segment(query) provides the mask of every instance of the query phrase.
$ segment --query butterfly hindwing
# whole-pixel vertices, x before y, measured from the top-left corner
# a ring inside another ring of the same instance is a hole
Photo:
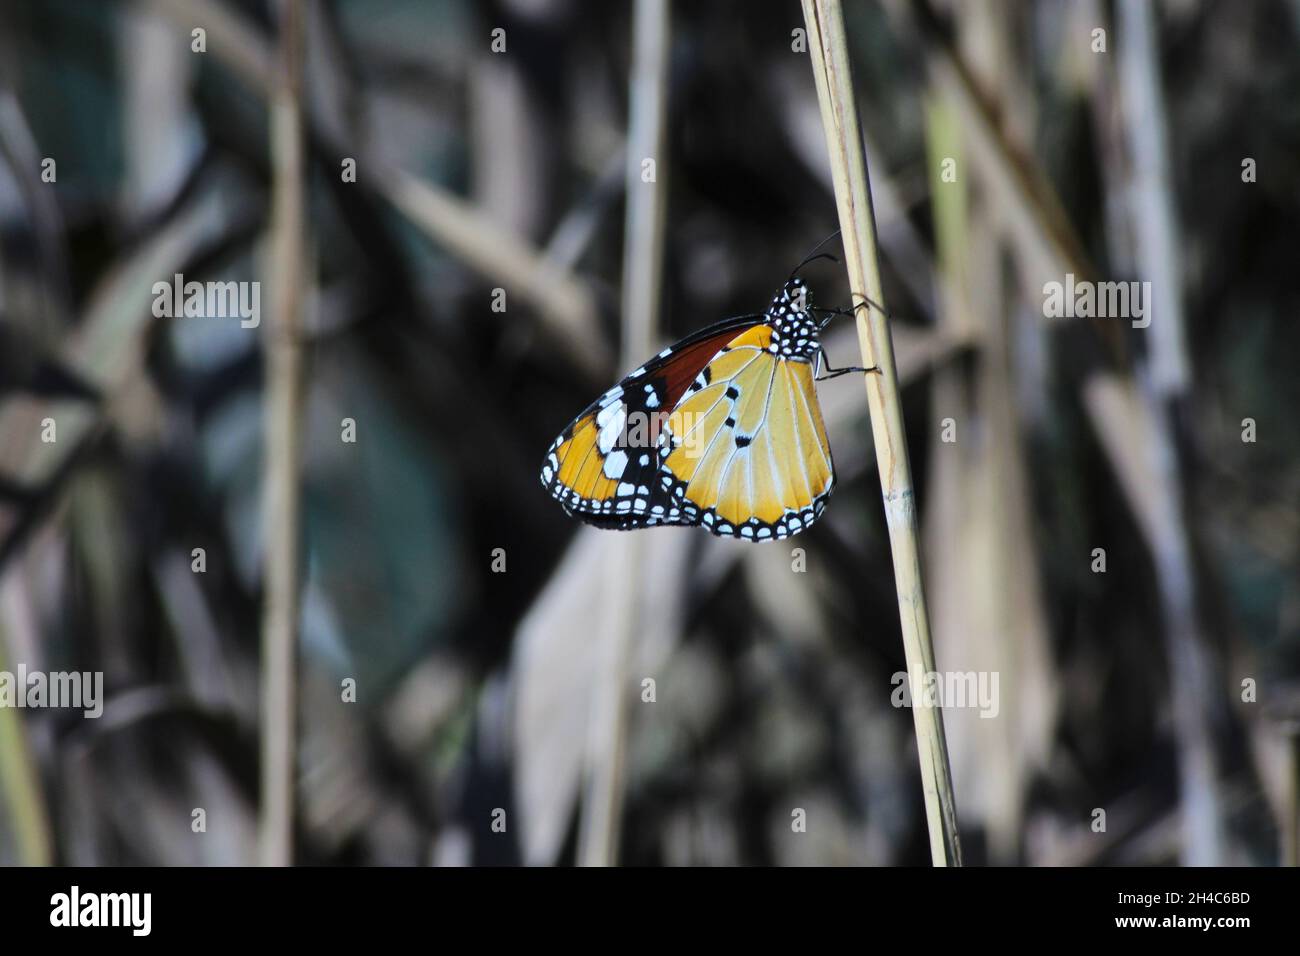
[[[709,385],[685,397],[665,425],[666,441],[674,445],[662,463],[660,482],[698,512],[697,522],[716,534],[753,540],[780,539],[804,529],[819,517],[834,484],[833,464],[815,392],[811,362],[776,357],[760,337],[746,334],[711,363]]]

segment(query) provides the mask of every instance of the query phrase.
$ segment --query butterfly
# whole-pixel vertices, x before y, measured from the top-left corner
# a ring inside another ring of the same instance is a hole
[[[819,376],[824,355],[818,334],[832,316],[845,311],[812,309],[804,280],[792,274],[764,313],[727,318],[678,342],[626,376],[578,415],[549,446],[540,474],[542,484],[570,515],[599,527],[626,530],[663,525],[701,526],[714,534],[751,541],[780,540],[809,528],[822,514],[835,484],[834,466],[814,382],[862,368],[827,369],[829,375]]]

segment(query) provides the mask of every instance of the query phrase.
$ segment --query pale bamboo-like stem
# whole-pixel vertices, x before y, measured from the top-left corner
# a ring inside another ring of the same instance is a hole
[[[627,164],[627,201],[623,273],[623,364],[630,369],[651,354],[659,305],[663,255],[662,248],[666,199],[665,139],[670,12],[668,0],[636,0],[633,21],[633,48]],[[589,724],[587,779],[577,856],[580,866],[609,866],[617,862],[622,811],[630,652],[640,610],[638,602],[644,543],[637,535],[625,535],[617,543],[604,570],[607,610],[602,624]],[[649,182],[644,178],[643,160],[654,160],[655,175]]]
[[[1159,78],[1158,41],[1154,12],[1147,0],[1123,0],[1117,7],[1122,38],[1118,52],[1125,104],[1123,112],[1134,171],[1129,193],[1137,263],[1149,283],[1149,388],[1142,390],[1154,427],[1146,450],[1160,482],[1162,519],[1150,538],[1161,601],[1174,719],[1173,733],[1178,755],[1179,797],[1182,806],[1183,862],[1199,866],[1222,865],[1227,850],[1217,756],[1209,707],[1217,687],[1213,663],[1198,620],[1195,571],[1191,539],[1183,512],[1184,491],[1176,450],[1176,404],[1185,399],[1190,380],[1179,255],[1181,240],[1177,227],[1165,128],[1166,111]]]
[[[863,304],[864,297],[879,305],[884,302],[865,154],[857,118],[841,1],[837,0],[802,0],[809,47],[830,160],[850,286],[858,311],[857,328],[864,367],[878,366],[879,372],[864,375],[882,494],[892,551],[909,683],[914,688],[925,686],[925,675],[935,670],[919,552],[917,515],[891,338],[885,314],[877,307]],[[914,698],[912,707],[932,857],[935,866],[960,865],[961,857],[954,798],[941,711]]]
[[[28,736],[23,711],[12,707],[0,707],[0,806],[7,805],[17,846],[17,861],[24,866],[49,866],[53,861],[54,841],[37,759]],[[8,632],[15,622],[24,618],[17,608],[24,569],[15,563],[5,577],[0,577],[0,672],[6,672],[11,665],[8,658],[9,642]]]
[[[1285,722],[1283,730],[1283,742],[1284,754],[1283,761],[1285,782],[1281,820],[1279,829],[1281,865],[1294,868],[1300,865],[1300,720],[1293,719]]]
[[[284,0],[281,21],[281,71],[272,96],[271,141],[273,180],[271,271],[275,291],[273,311],[265,333],[266,373],[263,492],[265,602],[263,617],[260,857],[263,865],[284,867],[293,861],[294,786],[296,766],[296,669],[299,608],[300,483],[302,416],[302,370],[301,319],[305,278],[304,189],[304,153],[301,98],[303,12],[301,0]]]

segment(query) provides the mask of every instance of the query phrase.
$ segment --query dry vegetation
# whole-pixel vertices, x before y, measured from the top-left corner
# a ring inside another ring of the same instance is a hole
[[[303,4],[301,89],[285,83],[287,5],[251,0],[8,1],[0,13],[0,667],[104,672],[105,714],[0,708],[0,863],[336,863],[923,864],[932,858],[911,712],[890,705],[905,646],[867,401],[849,376],[820,386],[840,483],[823,522],[783,545],[751,546],[681,529],[618,535],[571,524],[537,484],[536,469],[554,432],[647,352],[723,317],[761,309],[794,264],[841,220],[799,3],[674,3],[661,21],[653,3],[378,0]],[[876,217],[882,299],[888,306],[937,666],[999,675],[998,715],[944,711],[964,856],[970,864],[1295,863],[1300,762],[1300,273],[1295,264],[1300,204],[1300,7],[1285,2],[1044,0],[914,3],[848,3],[847,37]],[[263,283],[261,327],[208,318],[154,318],[151,288],[174,276]],[[1155,320],[1044,318],[1045,281],[1150,280]],[[806,275],[821,305],[850,303],[845,265],[818,261]],[[654,198],[629,196],[647,150],[657,152]],[[859,359],[847,320],[827,341],[837,365]],[[288,327],[297,345],[277,355],[274,335]],[[264,782],[279,813],[260,817]]]

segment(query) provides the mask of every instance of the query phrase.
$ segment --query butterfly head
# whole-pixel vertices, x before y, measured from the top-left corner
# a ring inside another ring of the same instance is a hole
[[[792,315],[797,316],[806,315],[809,310],[809,301],[811,293],[804,281],[798,277],[793,277],[786,282],[779,293],[775,297],[768,311],[770,316],[774,318],[784,318]]]
[[[768,350],[787,358],[799,358],[804,359],[814,357],[820,348],[817,322],[812,313],[810,303],[811,292],[801,278],[793,277],[784,284],[768,309],[768,324],[773,328],[773,338]]]

